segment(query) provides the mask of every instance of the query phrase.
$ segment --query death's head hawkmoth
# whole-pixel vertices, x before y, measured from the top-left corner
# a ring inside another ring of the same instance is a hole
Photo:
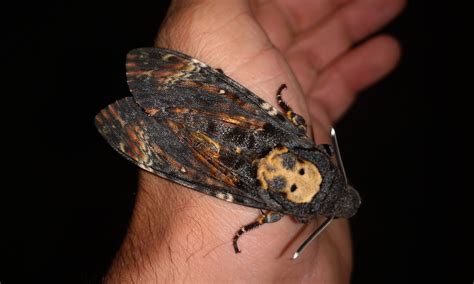
[[[241,234],[262,224],[278,221],[283,215],[290,215],[300,222],[306,222],[319,215],[327,217],[324,227],[334,218],[348,218],[355,214],[360,204],[359,194],[348,183],[336,148],[338,164],[333,162],[333,147],[329,145],[315,144],[306,135],[304,119],[292,111],[281,98],[282,86],[277,93],[277,100],[284,113],[279,110],[224,74],[221,70],[212,68],[196,59],[176,51],[160,48],[142,48],[129,51],[126,64],[128,84],[133,97],[126,97],[104,108],[95,118],[96,127],[110,145],[122,155],[146,171],[222,200],[267,211],[255,222],[242,227],[234,237],[234,249],[238,252],[237,240]]]

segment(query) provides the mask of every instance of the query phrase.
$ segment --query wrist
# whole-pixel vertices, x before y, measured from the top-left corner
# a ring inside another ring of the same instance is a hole
[[[318,225],[314,220],[307,225],[298,224],[289,217],[285,217],[277,223],[265,225],[244,235],[238,243],[243,253],[235,254],[232,247],[232,237],[241,226],[255,220],[259,214],[259,210],[222,201],[162,179],[141,170],[139,181],[139,189],[135,208],[128,233],[105,281],[111,283],[126,279],[134,279],[142,283],[167,282],[182,282],[186,280],[201,281],[222,281],[236,279],[243,280],[247,277],[254,280],[269,281],[291,277],[297,279],[305,275],[294,275],[304,266],[315,273],[336,267],[341,269],[337,277],[348,277],[350,269],[350,259],[344,259],[336,250],[328,253],[330,262],[317,261],[316,255],[319,250],[332,249],[327,244],[333,242],[346,247],[342,251],[350,250],[350,244],[347,239],[341,240],[334,240],[323,234],[301,258],[295,261],[291,260],[294,250]],[[338,219],[327,230],[338,230],[337,236],[347,236],[347,221]],[[328,263],[335,267],[327,268]]]

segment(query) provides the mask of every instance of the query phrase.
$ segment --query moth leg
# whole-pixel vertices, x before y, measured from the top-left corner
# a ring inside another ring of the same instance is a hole
[[[282,94],[283,90],[287,88],[286,84],[282,84],[279,88],[276,95],[276,98],[279,105],[283,110],[286,116],[302,133],[306,133],[307,127],[306,123],[303,117],[294,112],[282,98]]]
[[[253,222],[241,227],[236,233],[233,239],[233,245],[235,253],[240,253],[241,251],[239,248],[237,243],[239,238],[245,233],[249,231],[259,227],[264,224],[269,223],[271,223],[279,221],[283,216],[283,214],[275,212],[270,211],[266,213],[261,212],[263,214],[259,216],[255,222]]]
[[[216,70],[220,73],[225,75],[224,71],[220,68],[216,68]]]

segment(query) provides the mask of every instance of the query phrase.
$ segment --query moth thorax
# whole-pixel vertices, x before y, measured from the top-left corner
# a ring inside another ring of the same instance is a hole
[[[257,177],[263,189],[281,193],[287,199],[295,203],[309,203],[319,191],[322,180],[322,177],[317,167],[312,163],[299,157],[292,153],[285,147],[279,147],[272,150],[264,157],[258,161],[257,173]]]

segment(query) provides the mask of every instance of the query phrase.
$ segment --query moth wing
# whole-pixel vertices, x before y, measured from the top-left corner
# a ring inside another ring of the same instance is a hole
[[[268,209],[264,202],[256,195],[247,194],[252,190],[239,183],[239,177],[226,170],[218,163],[210,162],[205,150],[199,151],[199,147],[190,147],[191,141],[186,137],[177,135],[173,125],[149,116],[143,110],[130,96],[116,102],[103,109],[95,118],[95,124],[101,134],[115,150],[141,168],[154,174],[168,179],[206,194],[247,206],[264,209]]]
[[[308,137],[303,134],[278,110],[229,77],[193,58],[176,51],[160,48],[139,48],[129,52],[127,56],[127,79],[130,90],[138,104],[147,110],[162,109],[171,106],[186,106],[197,109],[203,106],[216,107],[219,111],[253,118],[268,122],[275,128],[279,129],[288,134],[299,147],[310,147],[314,144]]]

